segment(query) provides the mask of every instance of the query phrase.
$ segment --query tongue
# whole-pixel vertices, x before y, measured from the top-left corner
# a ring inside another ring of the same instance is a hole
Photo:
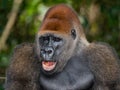
[[[54,65],[55,62],[51,62],[43,61],[43,64],[47,66],[51,66]]]
[[[42,66],[45,71],[50,71],[54,69],[56,65],[56,62],[50,61],[42,61]]]

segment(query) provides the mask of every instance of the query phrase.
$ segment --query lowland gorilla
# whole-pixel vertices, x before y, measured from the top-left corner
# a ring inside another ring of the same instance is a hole
[[[86,38],[82,27],[78,18],[76,14],[72,9],[65,5],[61,4],[53,7],[49,9],[44,18],[41,26],[36,36],[36,42],[35,44],[25,43],[18,46],[16,48],[11,59],[11,62],[9,67],[7,71],[7,77],[5,86],[5,90],[120,90],[120,75],[119,60],[117,55],[114,49],[108,45],[104,43],[89,43]]]

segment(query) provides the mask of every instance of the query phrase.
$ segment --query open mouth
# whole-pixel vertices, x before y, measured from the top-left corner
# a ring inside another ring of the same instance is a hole
[[[46,71],[50,71],[54,69],[56,65],[56,62],[52,61],[42,61],[42,68]]]

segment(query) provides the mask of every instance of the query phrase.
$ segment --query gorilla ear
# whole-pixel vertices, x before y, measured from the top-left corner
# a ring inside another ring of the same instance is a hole
[[[71,30],[71,35],[74,40],[76,37],[76,30],[74,29]]]

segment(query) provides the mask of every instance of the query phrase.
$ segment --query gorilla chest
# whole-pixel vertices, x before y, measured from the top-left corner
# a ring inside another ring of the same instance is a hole
[[[92,73],[88,70],[89,69],[79,64],[79,66],[74,66],[71,68],[67,68],[62,71],[62,72],[55,75],[48,77],[50,76],[45,76],[42,74],[40,78],[40,85],[42,86],[42,90],[89,90],[89,89],[91,86],[93,82],[93,77]]]
[[[88,88],[90,84],[90,80],[89,82],[88,78],[92,77],[90,76],[86,78],[82,78],[82,77],[86,77],[86,75],[81,77],[79,75],[75,75],[75,77],[73,77],[74,75],[67,74],[65,75],[60,77],[50,78],[41,77],[40,79],[40,83],[43,89],[44,90],[78,90],[79,89],[80,90],[85,89],[89,90],[86,88]]]

